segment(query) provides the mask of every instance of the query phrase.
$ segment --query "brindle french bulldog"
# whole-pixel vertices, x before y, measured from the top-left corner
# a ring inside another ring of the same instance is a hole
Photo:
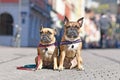
[[[69,21],[67,17],[65,17],[64,22],[64,33],[62,37],[61,43],[64,42],[69,43],[71,44],[66,44],[60,45],[60,57],[59,66],[59,70],[63,70],[65,68],[63,67],[70,69],[75,68],[73,67],[77,67],[78,70],[84,70],[83,66],[82,65],[82,61],[81,54],[82,44],[80,36],[80,28],[82,27],[83,21],[83,17],[77,20],[77,22]]]

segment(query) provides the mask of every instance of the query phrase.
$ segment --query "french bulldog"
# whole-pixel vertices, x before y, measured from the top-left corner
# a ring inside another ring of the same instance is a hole
[[[57,52],[56,48],[57,50],[56,45],[56,40],[55,36],[56,34],[56,30],[55,29],[47,28],[43,28],[43,26],[40,30],[40,39],[39,46],[37,48],[38,55],[35,59],[36,65],[37,65],[37,69],[35,70],[42,69],[42,67],[51,68],[55,69],[54,70],[58,69],[57,62],[57,53],[55,52]]]
[[[62,44],[60,46],[60,57],[59,66],[59,70],[63,70],[64,68],[71,69],[77,67],[78,70],[84,70],[83,66],[82,65],[81,51],[82,47],[82,42],[80,36],[80,29],[82,26],[84,17],[83,19],[83,17],[77,20],[77,22],[69,21],[67,17],[65,17],[64,22],[64,31],[61,41]]]

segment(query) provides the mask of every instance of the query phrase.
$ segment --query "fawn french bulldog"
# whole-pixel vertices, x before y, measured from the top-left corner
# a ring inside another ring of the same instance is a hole
[[[35,59],[36,65],[37,65],[37,69],[35,70],[42,69],[42,67],[46,67],[51,68],[51,67],[55,70],[58,68],[57,63],[57,55],[56,51],[57,53],[56,46],[56,40],[55,36],[56,34],[56,30],[55,29],[47,28],[43,28],[43,26],[40,30],[40,39],[39,46],[37,48],[38,55]],[[39,58],[40,56],[40,60]]]
[[[77,22],[69,21],[67,17],[65,17],[64,22],[64,33],[62,37],[60,48],[60,57],[59,66],[59,70],[63,70],[64,68],[64,67],[68,69],[71,69],[77,67],[78,70],[82,70],[84,69],[82,65],[82,61],[81,54],[82,44],[80,36],[80,28],[82,27],[83,21],[83,17],[77,20]]]

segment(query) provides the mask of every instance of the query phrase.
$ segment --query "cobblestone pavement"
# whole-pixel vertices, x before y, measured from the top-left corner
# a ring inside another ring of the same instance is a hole
[[[35,48],[14,48],[4,47],[0,47],[0,80],[120,80],[120,49],[92,49],[82,50],[82,59],[83,57],[85,71],[77,71],[76,69],[60,71],[54,71],[51,69],[44,69],[34,72],[35,71],[18,70],[17,71],[16,66],[18,66],[30,64],[34,64],[34,57],[35,57],[37,53]]]

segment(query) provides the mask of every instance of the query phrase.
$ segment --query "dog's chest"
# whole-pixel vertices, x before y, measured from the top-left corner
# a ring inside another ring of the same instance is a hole
[[[73,43],[75,44],[71,44],[67,45],[66,50],[66,55],[67,57],[71,57],[71,58],[75,56],[76,54],[76,52],[79,46],[79,43]]]
[[[48,57],[51,58],[54,52],[55,48],[55,46],[48,46],[50,47],[45,47],[41,48],[42,53],[44,57]]]
[[[81,43],[74,43],[72,44],[68,44],[67,46],[67,50],[72,51],[73,51],[77,50],[80,44]]]

